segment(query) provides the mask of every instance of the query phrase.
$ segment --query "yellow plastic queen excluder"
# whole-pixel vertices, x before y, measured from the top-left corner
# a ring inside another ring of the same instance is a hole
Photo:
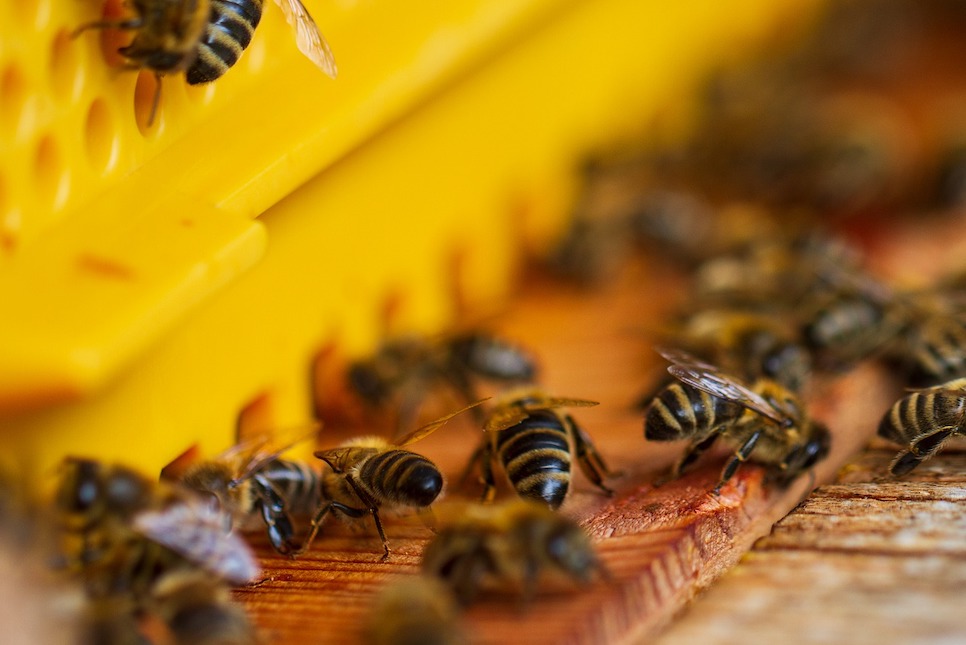
[[[239,412],[254,400],[269,401],[269,426],[293,427],[311,418],[310,368],[320,349],[335,344],[352,355],[373,348],[382,330],[381,313],[391,299],[400,328],[432,332],[453,320],[457,290],[477,312],[491,309],[509,292],[520,247],[545,248],[563,227],[579,155],[597,143],[644,132],[658,113],[683,115],[667,122],[684,124],[701,74],[815,3],[753,0],[664,3],[635,0],[455,0],[439,3],[339,0],[305,2],[338,58],[340,77],[332,82],[300,54],[278,8],[268,3],[251,45],[234,68],[212,85],[189,87],[180,74],[164,77],[158,117],[148,123],[155,75],[120,68],[117,32],[92,30],[71,38],[77,26],[125,11],[115,0],[21,0],[0,5],[0,428],[7,468],[45,474],[67,453],[122,459],[154,471],[195,442],[210,452],[232,443]]]

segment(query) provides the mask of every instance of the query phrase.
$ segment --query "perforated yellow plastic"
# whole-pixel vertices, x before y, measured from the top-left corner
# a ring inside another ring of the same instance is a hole
[[[279,11],[269,3],[251,46],[233,69],[211,86],[189,87],[180,76],[165,77],[157,120],[147,125],[154,75],[118,69],[116,36],[108,31],[69,36],[78,25],[121,10],[98,0],[23,0],[0,5],[0,416],[4,444],[14,466],[43,471],[67,453],[95,454],[157,468],[195,441],[211,452],[233,441],[238,411],[256,399],[270,401],[269,425],[296,428],[311,416],[309,372],[316,353],[334,342],[352,354],[370,349],[383,331],[381,311],[393,300],[400,329],[436,330],[453,318],[456,287],[478,311],[495,306],[511,286],[519,246],[545,246],[563,226],[578,156],[596,142],[646,130],[657,113],[681,115],[665,121],[684,127],[695,85],[709,65],[740,53],[779,23],[816,4],[807,0],[659,3],[630,0],[453,0],[443,3],[331,0],[305,1],[335,51],[341,75],[333,82],[300,55]]]

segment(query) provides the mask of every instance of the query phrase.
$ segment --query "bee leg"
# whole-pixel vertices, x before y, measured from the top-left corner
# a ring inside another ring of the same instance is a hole
[[[908,449],[899,453],[890,465],[889,472],[895,476],[901,476],[911,471],[923,461],[935,454],[942,446],[942,445],[956,430],[956,426],[950,427],[946,426],[930,433],[925,433],[913,438]]]
[[[610,471],[592,443],[590,437],[570,419],[574,433],[574,441],[577,460],[582,471],[588,479],[609,496],[615,492],[604,484],[602,479],[606,476],[612,477],[618,474]]]
[[[484,491],[481,497],[481,501],[488,503],[494,500],[496,493],[496,487],[492,467],[492,446],[488,443],[483,446],[480,459],[481,469],[481,479],[484,486]]]
[[[151,127],[153,124],[160,104],[162,75],[156,71],[155,76],[155,82],[156,80],[155,91],[152,100],[151,108],[147,122],[147,127]]]
[[[327,514],[333,509],[333,502],[328,502],[321,505],[311,523],[311,528],[310,532],[304,541],[300,549],[293,553],[291,557],[296,557],[308,551],[319,531],[322,522]]]
[[[280,554],[289,555],[295,550],[294,537],[295,532],[283,498],[267,479],[262,474],[255,474],[252,479],[258,497],[262,517],[266,525],[270,541],[274,549]]]
[[[762,429],[753,433],[735,453],[731,460],[726,464],[718,483],[713,490],[713,495],[718,495],[724,484],[734,475],[738,468],[750,455],[762,434]]]
[[[693,442],[689,445],[684,454],[673,469],[672,475],[675,479],[680,476],[696,462],[716,441],[720,435],[716,432],[704,438]]]
[[[379,536],[383,543],[384,553],[380,560],[384,561],[389,558],[390,552],[388,542],[378,512],[378,506],[374,500],[360,487],[351,474],[346,474],[345,479],[354,492],[367,507],[366,511],[372,515]]]
[[[466,466],[465,466],[458,479],[459,485],[462,488],[476,463],[480,461],[485,449],[485,444],[481,444],[472,454]]]
[[[417,509],[417,515],[425,526],[432,532],[435,534],[437,533],[435,515],[431,507],[428,506]]]
[[[83,24],[76,28],[71,34],[71,38],[76,38],[85,31],[92,29],[112,29],[131,30],[140,29],[143,25],[143,21],[139,18],[110,21],[95,21]]]

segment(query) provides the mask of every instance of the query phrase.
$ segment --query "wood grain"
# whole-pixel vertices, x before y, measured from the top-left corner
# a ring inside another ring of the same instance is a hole
[[[499,318],[499,330],[539,352],[547,389],[555,394],[595,399],[602,405],[573,413],[587,430],[611,467],[624,473],[611,483],[618,493],[611,499],[600,494],[580,476],[563,510],[589,530],[613,579],[588,589],[560,590],[542,595],[523,612],[516,597],[488,596],[467,611],[464,618],[475,643],[591,643],[633,641],[655,634],[699,591],[736,563],[751,545],[803,498],[813,483],[803,476],[784,492],[763,487],[763,470],[746,464],[718,496],[711,495],[725,456],[720,452],[703,460],[701,468],[681,479],[655,488],[653,481],[671,465],[684,446],[646,444],[643,439],[641,414],[630,405],[664,367],[640,334],[641,321],[656,320],[675,300],[674,278],[655,267],[634,266],[608,291],[588,293],[542,280],[533,281],[514,307]],[[416,572],[429,532],[417,524],[401,520],[386,524],[393,555],[388,562],[379,563],[380,545],[371,533],[354,534],[338,526],[328,526],[312,551],[297,561],[276,557],[259,537],[255,539],[266,573],[266,581],[235,593],[249,610],[266,643],[341,643],[358,641],[374,593],[389,581]],[[832,455],[815,470],[815,482],[829,481],[841,465],[870,439],[878,418],[891,401],[881,373],[868,368],[822,388],[815,414],[827,422],[834,432]],[[434,460],[452,482],[478,440],[474,429],[456,427],[426,439],[417,449]],[[479,494],[472,486],[459,491],[450,485],[449,497]],[[326,440],[341,439],[332,429]]]
[[[895,448],[873,448],[863,453],[842,470],[836,483],[821,487],[754,546],[754,550],[714,588],[696,602],[690,612],[657,641],[660,645],[700,642],[755,644],[777,641],[797,644],[847,642],[851,644],[912,643],[962,643],[966,622],[962,607],[966,580],[966,454],[952,446],[900,480],[886,476]]]

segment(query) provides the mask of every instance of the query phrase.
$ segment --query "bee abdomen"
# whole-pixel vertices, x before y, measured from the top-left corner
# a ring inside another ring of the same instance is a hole
[[[192,85],[214,81],[221,76],[238,61],[243,51],[249,44],[262,15],[263,0],[211,0],[211,16],[201,41],[198,45],[198,57],[186,72],[186,81]]]
[[[319,475],[307,464],[300,462],[277,459],[264,466],[261,470],[267,477],[285,500],[288,511],[297,514],[312,514],[317,508],[320,501],[320,490]]]
[[[672,441],[692,438],[696,435],[701,435],[726,422],[737,418],[740,408],[737,404],[685,385],[674,383],[663,390],[655,397],[648,408],[645,423],[645,437],[650,440],[661,441]]]
[[[534,413],[516,426],[503,431],[499,436],[498,451],[508,479],[521,497],[542,501],[555,509],[561,505],[569,489],[571,466],[570,444],[565,430],[555,415]]]
[[[963,422],[966,403],[966,394],[960,389],[914,392],[896,402],[882,420],[878,429],[879,436],[900,443],[908,443],[916,437],[938,428],[960,426]]]
[[[401,504],[421,507],[430,505],[441,492],[443,482],[441,473],[431,461],[420,455],[404,450],[391,450],[368,459],[360,470],[360,477],[378,498]]]

